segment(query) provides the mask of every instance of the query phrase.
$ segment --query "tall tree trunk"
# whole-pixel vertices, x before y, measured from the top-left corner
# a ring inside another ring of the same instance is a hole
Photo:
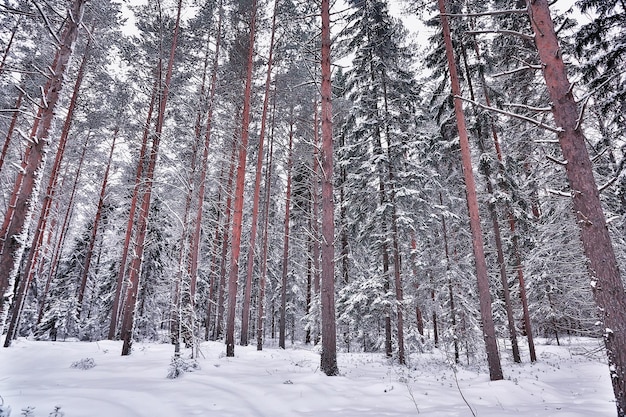
[[[459,363],[459,356],[458,333],[456,317],[455,301],[452,281],[448,273],[448,286],[449,304],[451,319],[453,343],[454,347],[455,363]],[[444,250],[446,261],[446,272],[449,273],[450,269],[450,254],[448,240],[447,229],[445,217],[442,213],[441,217],[443,238],[444,246]],[[443,199],[441,191],[439,194],[439,202],[443,207]]]
[[[35,204],[33,192],[41,180],[49,134],[59,96],[63,86],[64,76],[72,54],[74,44],[77,38],[86,0],[74,0],[68,10],[69,17],[65,21],[63,29],[53,63],[50,67],[51,73],[45,88],[40,107],[39,116],[34,124],[21,166],[20,173],[17,177],[11,198],[11,208],[7,210],[0,234],[1,243],[0,268],[0,334],[4,328],[8,311],[8,305],[12,297],[13,283],[18,271],[28,233],[29,224]]]
[[[229,291],[226,334],[226,354],[228,358],[234,356],[234,338],[236,307],[239,267],[239,262],[243,216],[243,203],[245,179],[245,170],[249,132],[251,98],[252,76],[254,61],[253,61],[256,30],[257,1],[253,0],[251,7],[249,40],[243,108],[241,132],[241,140],[239,144],[239,152],[233,218],[231,249],[231,260],[229,278]]]
[[[524,272],[523,272],[521,252],[519,246],[519,241],[515,231],[516,227],[516,223],[512,208],[508,202],[506,204],[506,211],[509,222],[509,226],[512,236],[513,251],[516,264],[517,275],[520,287],[520,298],[522,302],[524,325],[524,329],[526,333],[529,350],[529,354],[531,362],[536,362],[536,354],[535,350],[525,285]],[[499,162],[498,171],[503,174],[504,161],[497,131],[494,123],[490,123],[491,132],[497,157]],[[479,75],[485,101],[487,106],[491,106],[490,96],[482,66],[479,70]],[[474,43],[474,48],[477,58],[481,59],[481,53],[478,41]],[[514,321],[511,323],[512,314],[509,314],[507,308],[507,314],[509,318],[509,324],[510,334],[512,335],[511,329],[514,329]],[[517,358],[516,362],[520,362],[518,345],[512,343],[514,356],[517,349]],[[538,216],[538,210],[535,203],[531,201],[532,212]],[[505,286],[505,300],[508,295],[508,288]],[[502,270],[502,262],[501,265],[501,276],[504,276]],[[496,243],[498,247],[498,237],[496,237]],[[500,254],[497,255],[500,263]],[[492,223],[494,215],[492,213]]]
[[[499,380],[503,378],[491,308],[491,300],[486,262],[484,253],[483,238],[480,222],[478,203],[474,178],[473,174],[469,142],[460,94],[460,86],[456,66],[445,4],[445,0],[438,0],[447,58],[454,100],[455,113],[459,135],[468,208],[470,219],[470,224],[478,287],[483,335],[485,341],[489,371],[491,380]]]
[[[89,242],[80,281],[77,304],[77,315],[79,319],[82,311],[83,300],[87,283],[90,268],[95,246],[99,224],[101,219],[105,196],[111,164],[112,164],[113,154],[120,127],[116,127],[113,133],[112,142],[108,159],[104,174],[96,212],[92,228],[92,231]]]
[[[211,74],[211,82],[208,100],[208,109],[206,117],[204,140],[199,181],[195,225],[192,236],[192,241],[190,247],[190,260],[191,302],[195,303],[196,284],[198,275],[201,231],[202,227],[204,201],[206,190],[206,183],[208,170],[209,156],[209,151],[213,122],[213,112],[215,105],[215,93],[217,86],[217,75],[219,67],[219,57],[221,41],[222,25],[222,8],[220,3],[220,7],[218,14],[217,30],[213,63]],[[207,329],[210,317],[211,303],[209,303],[207,314]],[[212,296],[212,290],[213,286],[211,284],[210,291]]]
[[[602,207],[583,133],[580,126],[582,114],[573,96],[562,54],[546,0],[527,1],[535,41],[542,64],[542,69],[549,95],[556,125],[560,130],[558,137],[565,162],[565,168],[572,195],[574,212],[580,229],[580,235],[590,274],[594,297],[600,311],[605,330],[604,340],[607,351],[609,369],[619,417],[626,416],[626,295]]]
[[[237,147],[237,133],[235,132],[232,143],[230,163],[227,185],[221,192],[226,194],[224,221],[222,227],[222,248],[220,260],[220,276],[218,294],[218,303],[217,307],[218,311],[215,333],[215,340],[222,336],[223,329],[223,323],[225,311],[224,300],[225,296],[227,273],[227,262],[229,243],[229,238],[231,226],[232,208],[233,183],[236,165]]]
[[[89,143],[90,136],[89,134],[83,146],[83,147],[76,172],[65,212],[64,219],[58,233],[57,232],[58,237],[55,241],[55,245],[50,263],[50,267],[47,276],[46,282],[41,301],[40,302],[37,324],[41,322],[44,312],[47,295],[52,281],[56,277],[56,273],[63,249],[66,236],[74,205],[74,201],[78,183],[80,178],[85,156]]]
[[[182,0],[178,0],[177,14],[164,84],[161,92],[156,124],[145,179],[144,191],[137,226],[137,238],[134,248],[134,254],[129,273],[129,285],[127,290],[122,327],[122,335],[123,343],[122,356],[131,354],[135,310],[138,290],[141,267],[147,232],[148,217],[150,209],[151,196],[155,170],[164,123],[166,105],[172,76],[179,29],[182,5]]]
[[[336,346],[336,329],[334,291],[334,216],[333,183],[332,103],[331,66],[331,48],[329,0],[321,0],[321,73],[322,77],[321,88],[321,111],[322,141],[321,154],[322,180],[322,231],[321,254],[321,295],[322,335],[321,369],[326,375],[331,376],[338,374]]]
[[[252,279],[257,232],[260,192],[265,132],[269,101],[273,64],[273,57],[276,22],[276,17],[278,13],[278,1],[275,0],[273,12],[269,54],[268,58],[265,88],[258,148],[256,172],[253,199],[252,220],[248,252],[245,288],[242,310],[241,346],[247,346],[249,335],[248,329],[249,325]]]
[[[144,128],[142,139],[142,143],[139,154],[135,178],[128,219],[119,267],[118,269],[116,287],[112,306],[111,319],[107,338],[111,341],[115,339],[120,313],[122,309],[126,270],[135,221],[137,204],[143,179],[143,171],[145,167],[148,146],[148,142],[153,113],[156,103],[160,80],[160,69],[157,68],[155,72],[155,80],[148,110],[148,114]]]
[[[291,193],[293,154],[292,156],[294,127],[293,117],[290,123],[289,140],[287,162],[287,170],[286,174],[287,180],[285,202],[284,233],[283,253],[282,264],[281,304],[279,328],[279,347],[285,350],[286,324],[287,294],[288,273],[289,255],[290,221]]]
[[[270,142],[267,156],[268,160],[266,165],[265,188],[264,217],[263,234],[263,247],[261,257],[261,274],[259,280],[259,288],[257,306],[257,350],[262,350],[265,325],[265,318],[264,309],[266,285],[269,237],[268,233],[269,225],[269,211],[271,192],[271,179],[273,163],[273,153],[275,118],[276,101],[274,98],[272,113],[272,125],[270,135]]]
[[[513,359],[515,363],[521,363],[520,353],[517,338],[517,332],[515,326],[515,320],[508,281],[499,220],[495,199],[495,194],[492,182],[492,173],[490,165],[485,163],[478,168],[484,177],[489,198],[488,209],[493,230],[500,278],[503,291],[505,312],[506,310],[509,335],[511,343]],[[464,68],[471,98],[475,101],[475,95],[465,47],[462,43],[461,49]],[[477,123],[477,141],[478,149],[481,155],[487,154],[486,148],[484,142],[486,134],[483,131],[480,120]],[[484,76],[481,80],[486,91]],[[495,147],[499,149],[499,143],[494,141]],[[500,153],[498,149],[496,153]]]

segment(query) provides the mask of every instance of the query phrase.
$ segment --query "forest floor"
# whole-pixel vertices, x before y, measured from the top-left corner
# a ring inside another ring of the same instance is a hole
[[[225,345],[215,342],[202,343],[197,369],[174,379],[167,378],[173,353],[172,344],[135,343],[132,355],[121,357],[121,342],[44,342],[19,339],[8,349],[0,348],[0,414],[10,406],[12,416],[48,417],[57,405],[65,417],[182,417],[192,416],[283,417],[306,416],[326,417],[453,416],[503,417],[510,416],[600,417],[616,415],[608,369],[600,340],[571,337],[557,346],[544,339],[537,340],[538,362],[515,364],[503,353],[504,381],[491,382],[485,367],[451,366],[444,352],[412,353],[408,367],[394,364],[380,353],[338,353],[340,376],[327,378],[319,369],[319,352],[298,344],[283,351],[272,347],[257,352],[254,346],[236,347],[234,359],[225,357]],[[189,357],[189,350],[184,350],[182,358]],[[76,362],[86,366],[72,367]]]

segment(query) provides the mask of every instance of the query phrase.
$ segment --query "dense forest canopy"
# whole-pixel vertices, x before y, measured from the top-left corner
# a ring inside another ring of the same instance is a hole
[[[348,0],[344,2],[285,0],[158,0],[149,2],[4,0],[0,6],[0,129],[1,143],[0,328],[7,348],[18,335],[37,339],[124,340],[123,355],[132,353],[132,340],[170,341],[176,350],[196,347],[200,340],[225,340],[228,356],[240,345],[277,339],[280,348],[299,342],[321,346],[323,372],[337,375],[336,351],[382,352],[402,364],[408,354],[443,348],[454,362],[488,365],[493,381],[503,377],[498,349],[511,349],[514,362],[535,361],[533,335],[558,339],[567,334],[604,338],[620,417],[626,410],[626,298],[621,271],[626,270],[625,80],[626,14],[623,2],[580,0],[566,12],[551,12],[545,0],[431,1]],[[520,353],[520,344],[528,345],[529,358]]]

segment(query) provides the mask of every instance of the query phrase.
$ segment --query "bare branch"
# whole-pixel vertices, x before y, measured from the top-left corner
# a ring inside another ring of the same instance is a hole
[[[492,30],[478,30],[468,31],[464,33],[473,35],[480,34],[507,34],[517,36],[527,40],[534,40],[534,35],[531,35],[516,31],[511,30],[499,29]]]
[[[533,70],[533,71],[542,69],[540,65],[526,65],[528,66],[519,67],[515,69],[510,70],[494,74],[493,75],[494,79],[495,78],[503,76],[515,74],[515,73],[529,70]]]
[[[538,120],[511,112],[488,106],[482,104],[470,99],[464,98],[460,96],[453,96],[453,97],[470,103],[484,109],[522,120],[533,124],[539,127],[550,131],[558,134],[562,132],[562,128],[549,126]]]
[[[446,13],[442,15],[450,17],[473,17],[494,16],[514,14],[528,14],[527,9],[507,9],[505,10],[500,10],[484,12],[459,14],[453,13]]]
[[[604,148],[602,151],[592,158],[592,163],[594,163],[602,157],[608,150],[608,148]]]
[[[546,155],[546,158],[551,161],[557,164],[564,166],[568,164],[568,161],[565,161],[559,160],[549,155]]]
[[[546,143],[547,144],[559,144],[559,141],[557,140],[535,140],[532,142],[540,144]]]
[[[617,181],[618,177],[616,176],[614,176],[614,177],[607,182],[607,183],[597,189],[601,193],[607,188],[609,187]]]
[[[8,6],[4,4],[0,4],[0,13],[7,14],[13,14],[27,16],[31,17],[35,15],[34,14],[29,12],[24,11],[14,8]]]
[[[549,193],[557,196],[571,198],[572,196],[572,194],[561,191],[550,189],[545,190]]]
[[[529,110],[534,112],[547,113],[552,111],[551,107],[537,107],[520,104],[512,103],[505,103],[504,105],[508,107],[519,108]]]
[[[580,110],[578,118],[576,122],[575,130],[579,130],[582,122],[584,113],[586,109],[590,96],[587,96],[584,101]]]

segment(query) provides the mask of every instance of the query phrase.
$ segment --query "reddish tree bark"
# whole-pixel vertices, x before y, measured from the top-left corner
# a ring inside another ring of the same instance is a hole
[[[536,354],[535,350],[525,285],[521,254],[518,241],[518,237],[515,232],[516,223],[510,203],[506,203],[506,210],[509,221],[509,226],[512,236],[513,251],[515,256],[517,275],[520,286],[520,298],[522,303],[524,322],[524,328],[526,333],[529,350],[529,354],[531,362],[536,362]],[[494,141],[494,146],[499,163],[498,168],[499,172],[503,174],[503,156],[496,127],[493,123],[490,123],[492,137]],[[490,95],[488,90],[484,72],[481,67],[479,74],[486,105],[491,107]],[[504,268],[503,264],[504,258],[501,252],[502,245],[498,244],[499,234],[499,227],[496,232],[496,246],[500,248],[498,252],[498,260],[501,270],[501,277],[505,276]],[[521,362],[517,342],[513,343],[513,339],[511,336],[514,358],[516,362]],[[507,315],[509,319],[509,330],[511,335],[515,332],[514,322],[507,308]],[[478,42],[474,42],[474,49],[477,57],[480,59],[482,54]],[[509,295],[508,287],[503,279],[503,285],[505,289],[505,304],[510,305],[506,299]],[[494,223],[494,231],[497,223],[497,214],[492,209],[492,223]],[[538,210],[535,203],[531,201],[532,212],[538,216]],[[488,182],[489,187],[492,185]],[[493,193],[488,190],[491,195]]]
[[[294,122],[292,117],[290,123],[287,168],[286,176],[287,180],[286,188],[285,201],[284,236],[282,266],[281,305],[279,327],[279,347],[285,350],[286,324],[287,292],[289,253],[290,223],[291,193],[293,156],[292,154],[293,144]],[[292,115],[293,118],[293,110]]]
[[[80,281],[77,302],[78,319],[81,317],[83,301],[92,260],[98,231],[99,224],[101,219],[108,179],[114,152],[115,146],[119,131],[119,127],[116,127],[113,133],[112,142],[108,159],[103,178],[97,208],[92,227],[91,235],[88,245]]]
[[[491,380],[499,380],[503,378],[491,308],[491,300],[486,262],[484,254],[483,237],[480,222],[478,203],[474,178],[472,168],[471,156],[468,137],[460,94],[460,86],[450,33],[450,29],[446,13],[445,0],[438,0],[447,58],[454,100],[455,113],[460,141],[463,171],[466,188],[466,193],[472,238],[472,242],[478,287],[483,335],[485,341],[489,371]]]
[[[609,369],[619,417],[626,416],[626,295],[602,207],[598,189],[594,179],[591,161],[585,144],[586,140],[580,124],[583,115],[574,98],[548,5],[546,0],[527,1],[536,45],[542,64],[542,69],[550,99],[554,118],[557,126],[560,130],[558,137],[564,159],[567,178],[571,189],[574,212],[576,216],[584,252],[587,259],[593,292],[605,329],[604,339],[607,352]]]
[[[72,54],[74,44],[77,38],[86,0],[74,0],[68,10],[69,17],[65,20],[60,40],[53,63],[50,67],[51,73],[45,88],[40,107],[39,116],[34,123],[27,149],[23,158],[20,172],[16,179],[11,198],[10,208],[7,210],[0,235],[2,245],[0,260],[0,334],[3,330],[8,310],[8,303],[12,296],[12,284],[16,277],[23,252],[28,229],[34,206],[34,197],[33,192],[41,180],[43,172],[42,168],[45,157],[49,134],[60,92],[63,86],[65,73]],[[10,342],[10,335],[6,338]]]
[[[231,248],[231,260],[229,276],[227,321],[226,332],[226,354],[229,358],[234,356],[234,339],[237,289],[238,285],[239,263],[243,216],[243,199],[245,180],[245,170],[249,132],[251,97],[253,62],[256,27],[257,1],[252,0],[250,15],[248,55],[247,60],[241,132],[241,140],[239,144],[238,160],[233,218]]]
[[[151,122],[156,101],[160,82],[160,69],[156,70],[155,80],[148,110],[148,114],[144,128],[142,140],[137,166],[134,186],[129,211],[129,218],[127,223],[121,258],[117,276],[116,288],[113,301],[109,330],[107,338],[111,340],[115,339],[121,309],[123,300],[122,294],[124,294],[126,269],[131,240],[135,223],[136,212],[140,189],[143,178],[143,171],[145,166]]]
[[[210,90],[208,100],[208,108],[206,118],[205,131],[203,149],[201,160],[201,169],[198,188],[196,218],[190,248],[190,281],[191,301],[194,303],[198,270],[200,247],[200,241],[202,226],[204,201],[206,189],[206,183],[209,159],[209,149],[211,138],[213,115],[213,111],[215,104],[215,93],[217,85],[217,75],[219,67],[219,57],[221,41],[222,25],[222,12],[220,3],[220,8],[218,15],[216,42],[212,68]],[[207,324],[209,320],[211,312],[211,305],[209,302],[207,314]],[[211,293],[209,298],[211,301],[213,285],[209,288]]]
[[[84,144],[74,178],[73,184],[71,188],[70,196],[66,206],[65,215],[56,239],[45,286],[40,304],[37,322],[38,325],[43,317],[47,295],[52,281],[55,277],[68,229],[69,223],[73,209],[75,196],[83,165],[88,147],[90,137],[89,134]]]
[[[134,257],[131,262],[129,274],[129,281],[124,308],[124,315],[121,332],[123,343],[122,356],[131,354],[135,307],[138,291],[141,265],[147,232],[148,217],[150,209],[151,196],[155,170],[164,123],[166,105],[172,76],[180,23],[182,0],[179,0],[177,6],[177,14],[164,84],[161,92],[157,116],[150,155],[146,172],[143,196],[137,226],[137,238],[134,247]]]
[[[334,212],[333,189],[333,156],[332,113],[331,52],[329,0],[321,0],[321,7],[321,119],[322,145],[321,149],[322,185],[322,231],[321,254],[321,294],[322,336],[321,369],[327,376],[333,376],[338,374],[336,346],[336,329],[334,291]]]
[[[272,20],[272,24],[269,53],[268,57],[264,97],[260,128],[254,191],[253,198],[252,219],[249,245],[248,252],[246,277],[242,311],[241,346],[248,346],[248,329],[249,325],[252,279],[257,232],[261,179],[263,160],[264,141],[269,101],[271,82],[271,74],[273,67],[273,57],[276,22],[276,18],[278,11],[278,1],[275,0]]]

